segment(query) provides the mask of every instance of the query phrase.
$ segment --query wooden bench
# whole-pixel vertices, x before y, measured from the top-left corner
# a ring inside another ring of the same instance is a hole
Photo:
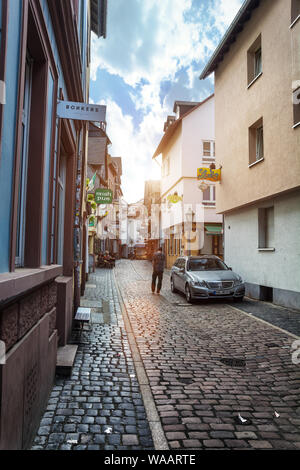
[[[76,314],[74,319],[80,323],[81,328],[80,326],[81,334],[85,323],[89,323],[91,319],[91,308],[82,307],[78,307]]]

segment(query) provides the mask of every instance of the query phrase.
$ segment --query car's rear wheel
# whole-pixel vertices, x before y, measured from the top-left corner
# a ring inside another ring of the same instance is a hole
[[[170,283],[171,287],[171,291],[172,293],[176,293],[177,291],[177,290],[174,285],[174,281],[172,276],[171,275]]]
[[[189,285],[187,284],[186,283],[185,290],[186,299],[188,303],[192,303],[193,301]]]

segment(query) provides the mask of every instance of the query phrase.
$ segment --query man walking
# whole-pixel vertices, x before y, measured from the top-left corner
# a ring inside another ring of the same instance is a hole
[[[157,277],[158,278],[157,289],[157,294],[159,294],[161,289],[162,283],[163,274],[165,263],[165,256],[162,252],[162,248],[161,247],[157,249],[159,250],[154,254],[152,261],[153,268],[152,281],[152,293],[155,293],[156,281]]]

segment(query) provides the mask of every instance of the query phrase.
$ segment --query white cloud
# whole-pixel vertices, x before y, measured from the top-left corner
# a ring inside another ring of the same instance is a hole
[[[216,45],[215,40],[209,34],[212,26],[216,27],[222,35],[241,5],[241,0],[216,0],[207,2],[199,1],[197,12],[203,12],[202,20],[195,21],[193,17],[187,18],[187,13],[191,10],[192,0],[114,0],[109,2],[108,19],[108,33],[107,38],[98,40],[94,35],[92,39],[92,56],[91,77],[95,80],[98,67],[105,69],[110,73],[121,76],[126,83],[132,86],[137,85],[142,78],[154,83],[158,83],[163,79],[173,79],[177,71],[181,67],[190,66],[193,60],[207,59]],[[206,12],[202,11],[206,5]]]
[[[200,101],[208,94],[198,78],[200,74],[199,63],[205,64],[241,5],[241,0],[110,0],[108,4],[108,15],[107,36],[105,40],[92,37],[91,79],[96,81],[98,68],[103,69],[113,75],[118,75],[128,85],[132,87],[130,95],[137,111],[142,112],[144,117],[138,128],[134,126],[133,119],[112,100],[106,100],[107,109],[108,133],[113,144],[111,150],[113,156],[123,156],[124,175],[122,179],[125,197],[131,202],[143,197],[144,179],[150,179],[151,169],[151,158],[163,132],[163,124],[167,115],[171,113],[174,100],[179,99],[193,101]],[[161,103],[161,84],[168,81],[173,84]]]
[[[139,129],[135,129],[132,117],[123,113],[122,109],[113,101],[106,102],[107,108],[107,133],[112,143],[109,149],[109,153],[113,156],[122,156],[122,162],[123,171],[122,182],[122,189],[127,202],[134,202],[142,198],[144,194],[144,181],[150,179],[159,179],[160,175],[159,166],[151,159],[155,149],[155,142],[158,142],[161,130],[158,125],[157,118],[154,113],[149,113],[142,123]]]
[[[214,20],[215,27],[219,30],[222,35],[224,34],[240,8],[243,2],[240,0],[216,0],[215,5],[213,9],[211,9],[211,13]]]

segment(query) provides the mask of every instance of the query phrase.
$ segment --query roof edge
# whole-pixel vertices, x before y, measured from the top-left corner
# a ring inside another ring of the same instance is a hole
[[[219,62],[222,60],[224,54],[229,50],[228,40],[231,44],[234,40],[233,36],[237,35],[243,28],[242,26],[250,17],[253,9],[255,9],[259,4],[261,0],[245,0],[223,37],[221,41],[215,50],[209,61],[203,70],[199,77],[200,80],[205,78],[215,71]]]
[[[214,97],[214,93],[213,93],[199,103],[194,107],[172,123],[162,137],[152,157],[153,160],[155,158],[162,153],[162,150],[160,150],[160,147],[164,147],[165,141],[173,135],[179,124],[180,123],[181,123],[183,119],[189,115],[198,108],[213,97]]]

